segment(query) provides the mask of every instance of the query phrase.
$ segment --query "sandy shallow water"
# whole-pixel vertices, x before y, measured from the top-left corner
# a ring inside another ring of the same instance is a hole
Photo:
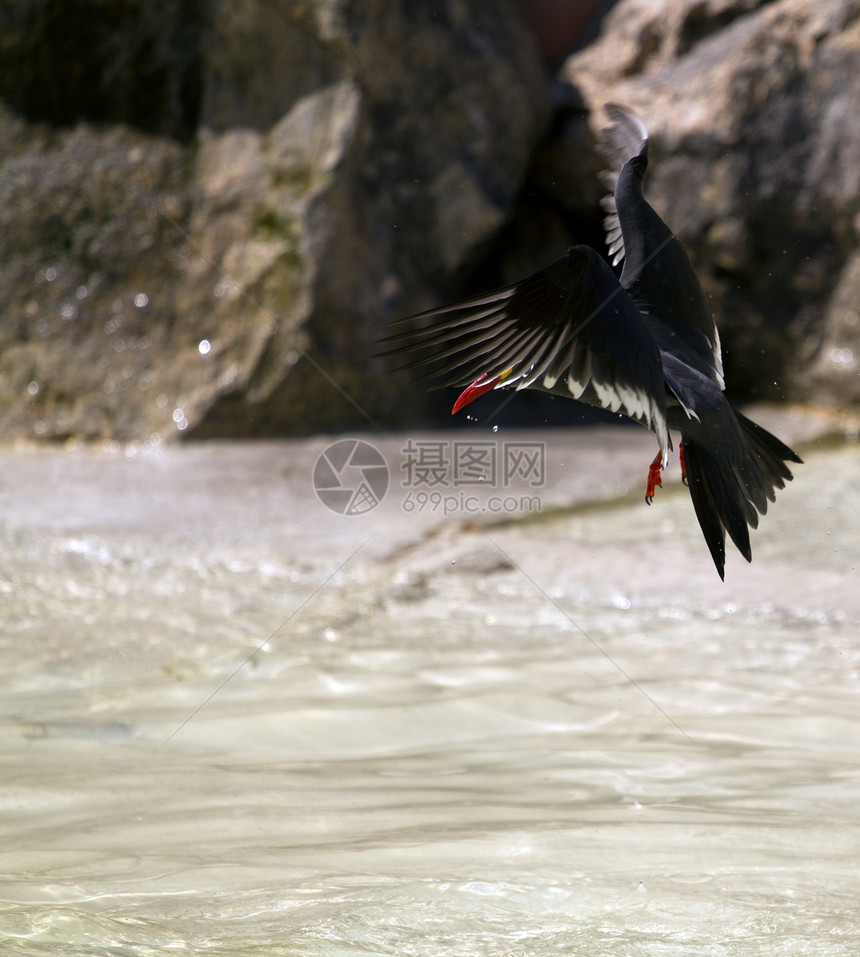
[[[1,752],[0,937],[2,954],[456,955],[855,955],[860,952],[860,492],[860,448],[850,442],[814,439],[827,429],[814,415],[773,414],[762,419],[800,447],[806,462],[754,534],[752,566],[731,551],[724,584],[716,576],[674,463],[653,507],[644,507],[641,484],[655,447],[645,431],[598,428],[565,431],[364,436],[390,467],[389,488],[379,506],[350,517],[326,509],[313,490],[314,464],[340,436],[286,442],[169,447],[143,453],[6,448],[0,454],[0,744]],[[486,443],[500,467],[509,445],[542,443],[542,472],[457,485],[449,467],[436,488],[409,484],[408,441],[453,459],[455,443]]]

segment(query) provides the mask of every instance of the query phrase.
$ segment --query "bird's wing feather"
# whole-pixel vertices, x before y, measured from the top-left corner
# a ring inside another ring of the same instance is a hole
[[[423,379],[436,379],[439,386],[464,386],[485,375],[491,378],[507,373],[498,387],[533,388],[580,397],[589,385],[599,405],[640,420],[655,432],[662,449],[669,448],[661,354],[639,311],[610,268],[593,249],[577,245],[547,267],[518,283],[399,320],[407,328],[388,337],[388,354],[409,354],[411,359],[403,368],[424,367]]]
[[[648,132],[642,120],[631,111],[614,103],[604,107],[613,124],[601,132],[598,148],[611,167],[602,174],[602,180],[613,192],[602,201],[609,214],[606,219],[607,241],[615,265],[624,260],[621,282],[641,311],[655,323],[653,333],[661,347],[672,351],[706,374],[723,389],[724,383],[719,335],[706,298],[688,256],[676,237],[643,196],[644,177],[648,164]]]
[[[613,124],[601,131],[596,149],[608,164],[608,168],[600,174],[600,179],[610,192],[600,202],[607,214],[604,220],[608,250],[613,265],[618,265],[625,257],[625,247],[615,194],[616,185],[623,166],[635,156],[647,157],[648,143],[648,131],[643,121],[635,113],[615,104],[606,104],[605,110]]]

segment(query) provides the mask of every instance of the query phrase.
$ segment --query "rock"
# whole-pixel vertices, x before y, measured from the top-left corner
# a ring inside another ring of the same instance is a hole
[[[596,22],[599,18],[600,8],[611,5],[612,0],[578,0],[574,4],[568,0],[522,0],[525,18],[536,37],[542,53],[548,66],[557,68],[568,54],[576,47],[582,44],[584,38],[590,36]]]
[[[63,126],[82,121],[129,124],[149,133],[187,141],[194,135],[200,110],[202,43],[212,11],[210,3],[164,0],[155,6],[135,0],[17,0],[0,8],[0,37],[3,53],[3,68],[0,72],[0,99],[31,121]]]
[[[860,312],[857,307],[860,302],[860,253],[855,253],[849,260],[842,273],[824,314],[823,334],[814,355],[809,356],[809,364],[804,373],[804,378],[819,401],[843,405],[847,397],[856,401],[858,390],[857,380],[860,373]]]
[[[0,328],[0,431],[5,437],[23,435],[46,438],[121,436],[130,439],[152,432],[156,420],[168,421],[171,411],[158,405],[159,357],[172,353],[175,334],[171,304],[184,255],[184,240],[160,210],[182,215],[182,147],[174,141],[152,137],[118,126],[99,131],[85,125],[59,132],[41,127],[30,133],[21,121],[6,112],[0,118],[4,131],[5,158],[0,173],[0,248],[4,316]]]
[[[455,274],[473,267],[511,213],[532,154],[549,118],[550,104],[539,52],[525,31],[516,1],[443,0],[299,3],[295,0],[206,0],[190,5],[174,0],[157,8],[130,0],[105,17],[106,0],[88,0],[85,17],[70,17],[62,3],[32,0],[0,15],[0,44],[13,51],[0,84],[0,288],[5,314],[0,330],[0,435],[149,442],[172,436],[285,435],[401,421],[420,400],[418,391],[392,386],[386,366],[369,358],[380,323],[436,301]]]
[[[853,362],[860,353],[860,326],[850,320],[857,289],[856,249],[860,230],[860,58],[860,5],[854,0],[662,0],[621,0],[607,17],[596,43],[567,60],[562,76],[576,87],[595,115],[606,101],[624,102],[641,112],[653,134],[648,196],[690,250],[721,325],[728,379],[735,395],[854,402],[860,401],[860,380]]]
[[[384,322],[478,288],[516,279],[555,258],[573,241],[603,247],[594,135],[605,101],[622,101],[641,111],[653,132],[649,196],[690,250],[720,322],[733,398],[803,398],[844,404],[860,400],[857,247],[860,228],[860,2],[854,0],[619,0],[606,15],[599,38],[565,62],[559,83],[548,83],[543,64],[588,28],[555,0],[532,0],[532,22],[564,16],[567,31],[540,28],[543,54],[525,28],[518,0],[369,0],[361,5],[343,0],[169,0],[155,8],[140,1],[83,0],[73,9],[59,0],[23,0],[0,11],[4,69],[0,78],[0,401],[0,436],[152,443],[171,437],[292,435],[433,420],[442,406],[372,353]],[[511,402],[535,419],[534,398]],[[610,3],[589,3],[597,20]],[[576,413],[555,403],[565,422]]]

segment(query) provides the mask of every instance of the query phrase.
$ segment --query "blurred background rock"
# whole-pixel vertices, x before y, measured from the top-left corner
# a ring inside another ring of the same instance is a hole
[[[494,0],[165,0],[13,0],[0,9],[0,437],[147,443],[173,437],[270,436],[448,421],[447,406],[371,355],[385,322],[458,295],[517,278],[583,241],[603,250],[594,137],[606,101],[627,103],[642,114],[653,133],[649,197],[690,250],[721,326],[733,399],[783,399],[850,405],[860,401],[860,0]]]

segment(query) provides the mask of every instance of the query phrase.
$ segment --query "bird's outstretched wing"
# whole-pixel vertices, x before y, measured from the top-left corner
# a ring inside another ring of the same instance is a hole
[[[662,449],[670,448],[666,421],[665,390],[660,352],[638,309],[606,263],[588,246],[573,246],[567,254],[531,276],[509,286],[399,320],[406,329],[387,338],[388,354],[408,353],[414,357],[403,368],[424,367],[422,379],[436,379],[438,386],[463,386],[482,376],[500,379],[497,387],[534,388],[580,398],[588,387],[594,403],[639,420],[655,432]]]
[[[648,141],[648,131],[643,121],[635,113],[615,104],[606,104],[605,111],[612,122],[611,126],[601,131],[596,148],[609,167],[598,175],[601,181],[610,191],[601,201],[601,205],[607,213],[604,224],[609,255],[613,265],[618,265],[625,256],[624,240],[616,202],[615,190],[621,170],[631,158],[638,156],[647,161]]]

